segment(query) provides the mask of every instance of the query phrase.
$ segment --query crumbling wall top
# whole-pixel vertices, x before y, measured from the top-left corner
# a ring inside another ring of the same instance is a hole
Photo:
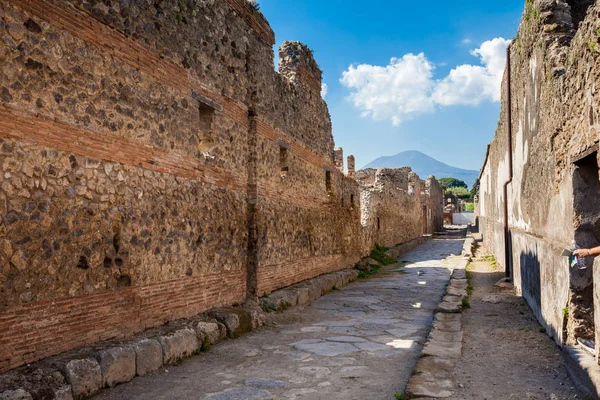
[[[305,77],[314,80],[313,84],[317,84],[319,91],[322,80],[322,72],[314,58],[312,51],[308,46],[300,42],[294,41],[286,41],[279,47],[279,73],[290,82],[296,85]]]

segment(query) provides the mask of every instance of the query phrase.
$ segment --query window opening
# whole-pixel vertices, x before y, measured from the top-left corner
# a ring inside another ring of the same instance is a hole
[[[282,178],[284,178],[287,176],[289,169],[288,158],[288,154],[289,150],[285,147],[280,145],[279,159],[280,165],[280,173]]]

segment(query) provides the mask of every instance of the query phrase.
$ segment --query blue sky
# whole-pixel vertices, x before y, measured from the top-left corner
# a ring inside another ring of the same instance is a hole
[[[357,1],[353,0],[259,0],[261,10],[275,31],[278,47],[284,40],[300,40],[311,48],[323,72],[323,82],[328,85],[326,98],[332,118],[336,146],[343,146],[345,155],[355,154],[358,169],[381,155],[392,155],[405,150],[418,150],[453,166],[479,170],[485,154],[485,147],[493,137],[499,114],[499,84],[503,61],[503,50],[508,42],[494,38],[514,39],[523,8],[523,0],[485,1],[450,1],[432,0],[427,2],[390,0]]]

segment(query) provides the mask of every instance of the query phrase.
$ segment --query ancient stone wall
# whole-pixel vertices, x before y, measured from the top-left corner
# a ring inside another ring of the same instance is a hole
[[[193,315],[213,307],[235,304],[324,273],[349,267],[377,243],[391,245],[420,236],[424,230],[419,178],[406,172],[389,172],[389,182],[381,184],[382,189],[367,189],[375,199],[366,224],[361,224],[362,196],[359,183],[336,168],[330,116],[320,93],[322,74],[309,49],[298,41],[281,45],[279,73],[274,70],[274,35],[264,17],[242,0],[186,0],[180,1],[0,0],[0,218],[0,371],[96,341],[124,337],[169,320]]]
[[[594,337],[593,309],[591,312],[592,262],[588,260],[588,269],[570,268],[567,258],[560,256],[563,248],[570,247],[573,239],[582,247],[600,245],[600,211],[591,204],[599,204],[598,157],[600,96],[597,89],[600,82],[600,33],[598,23],[600,15],[600,1],[586,2],[527,0],[519,31],[510,48],[510,73],[512,102],[508,105],[507,72],[504,77],[501,115],[495,138],[490,145],[487,160],[482,169],[478,209],[480,225],[485,241],[501,265],[505,265],[504,203],[508,208],[510,265],[515,284],[552,337],[559,343],[574,343],[576,337]],[[513,174],[504,199],[504,186],[510,177],[508,144],[512,149]],[[508,143],[508,107],[512,110],[512,142]]]
[[[355,175],[357,180],[360,184],[361,196],[361,225],[366,228],[363,241],[368,247],[378,244],[386,246],[394,246],[407,241],[425,233],[431,233],[441,229],[441,220],[434,221],[434,216],[442,213],[443,192],[438,182],[432,177],[427,181],[431,188],[430,192],[426,190],[426,184],[408,167],[392,169],[368,169],[357,171]]]

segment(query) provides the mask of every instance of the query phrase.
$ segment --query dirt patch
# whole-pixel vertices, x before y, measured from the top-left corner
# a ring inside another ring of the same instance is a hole
[[[470,300],[471,308],[463,314],[463,326],[464,338],[462,359],[457,363],[453,380],[458,387],[453,398],[460,399],[585,399],[577,390],[567,375],[559,349],[539,324],[524,300],[516,295],[514,289],[501,288],[493,285],[505,275],[503,271],[493,270],[491,261],[484,259],[486,252],[485,248],[481,248],[477,251],[475,260],[469,267],[472,277],[473,293]]]

